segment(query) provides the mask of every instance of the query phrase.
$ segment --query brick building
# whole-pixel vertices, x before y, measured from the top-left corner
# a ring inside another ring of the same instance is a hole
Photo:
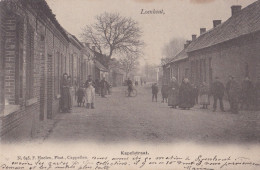
[[[260,1],[257,1],[243,9],[239,6],[232,6],[231,9],[232,16],[222,24],[220,20],[213,21],[214,28],[204,33],[191,43],[187,49],[188,54],[191,67],[191,80],[197,83],[205,81],[211,84],[213,77],[218,76],[223,82],[227,82],[229,74],[233,75],[238,81],[242,81],[247,75],[255,82],[260,79],[260,29]]]
[[[60,81],[62,74],[66,72],[72,76],[74,82],[82,82],[82,72],[81,65],[83,58],[82,50],[83,46],[74,36],[66,32],[60,25],[48,5],[44,0],[10,0],[10,1],[0,1],[0,49],[0,70],[0,126],[0,135],[2,139],[8,138],[20,140],[33,137],[37,130],[39,122],[48,119],[52,119],[59,110],[60,86]]]
[[[257,1],[242,10],[240,6],[232,6],[231,9],[232,16],[225,22],[221,23],[221,20],[214,20],[212,29],[208,31],[204,28],[200,28],[200,35],[197,39],[195,34],[192,37],[192,41],[187,43],[186,48],[171,60],[171,61],[164,65],[164,78],[169,80],[171,76],[174,76],[180,80],[184,77],[190,78],[191,82],[198,85],[204,81],[210,84],[217,75],[223,83],[227,82],[229,74],[232,75],[240,82],[248,75],[254,83],[260,80],[260,25],[260,1]]]

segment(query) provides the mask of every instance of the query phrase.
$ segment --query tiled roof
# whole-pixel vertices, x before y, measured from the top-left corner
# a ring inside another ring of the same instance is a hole
[[[186,48],[184,49],[173,58],[172,57],[172,61],[171,59],[169,63],[175,62],[186,59],[187,57],[188,59],[187,51],[186,53]]]
[[[187,52],[189,52],[201,49],[222,43],[239,37],[245,35],[259,31],[260,31],[260,0],[258,0],[240,11],[239,13],[231,17],[225,22],[212,29],[198,37],[198,38],[191,43],[187,49]]]
[[[51,21],[61,33],[66,39],[67,40],[69,41],[69,39],[65,31],[61,25],[60,25],[52,11],[49,6],[45,0],[23,0],[19,1],[24,5],[25,5],[25,6],[29,4],[34,9],[38,12],[41,12],[41,14],[45,14]]]

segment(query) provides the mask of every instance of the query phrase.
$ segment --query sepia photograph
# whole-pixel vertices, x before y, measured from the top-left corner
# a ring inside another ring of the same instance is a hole
[[[0,0],[0,169],[48,170],[65,169],[78,170],[89,169],[100,170],[127,169],[132,170],[145,169],[192,170],[235,169],[260,169],[260,0]]]

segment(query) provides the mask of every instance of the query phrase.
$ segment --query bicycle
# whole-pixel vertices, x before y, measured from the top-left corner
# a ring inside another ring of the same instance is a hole
[[[125,96],[127,97],[133,97],[137,96],[137,90],[136,89],[132,89],[130,93],[130,96],[129,95],[129,91],[127,88],[125,91]]]

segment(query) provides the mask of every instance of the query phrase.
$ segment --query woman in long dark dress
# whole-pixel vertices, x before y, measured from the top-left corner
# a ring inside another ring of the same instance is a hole
[[[60,105],[62,112],[69,112],[69,111],[71,107],[71,101],[70,90],[69,92],[70,85],[68,79],[67,80],[68,75],[69,74],[65,73],[64,72],[61,84],[61,97],[60,102],[61,100],[61,107]]]
[[[193,97],[191,96],[192,92],[192,86],[190,84],[188,79],[186,78],[185,78],[182,83],[179,90],[179,107],[183,109],[191,109],[189,108],[193,107]]]
[[[168,106],[171,106],[172,108],[176,108],[179,103],[178,99],[179,95],[179,86],[175,77],[173,77],[170,83],[169,88],[168,102]]]

